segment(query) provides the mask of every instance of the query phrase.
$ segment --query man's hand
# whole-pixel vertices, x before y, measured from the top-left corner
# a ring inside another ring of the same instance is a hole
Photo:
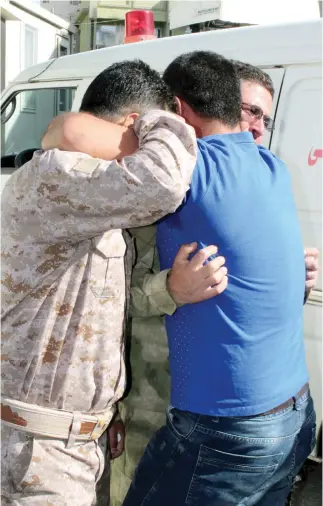
[[[318,260],[319,252],[317,248],[306,248],[304,251],[305,259],[306,273],[306,277],[305,290],[308,294],[316,285],[318,277]]]
[[[216,254],[219,249],[215,246],[209,246],[199,251],[189,261],[189,257],[197,248],[197,243],[187,245],[183,245],[178,252],[174,261],[171,272],[168,279],[168,288],[169,292],[176,304],[180,305],[190,303],[194,303],[209,299],[222,293],[226,288],[228,283],[227,268],[224,267],[225,261],[224,257],[220,256],[203,265],[210,256]]]
[[[118,458],[123,453],[125,444],[125,429],[124,424],[121,420],[117,420],[112,424],[108,430],[109,445],[110,451],[110,455],[112,460]]]

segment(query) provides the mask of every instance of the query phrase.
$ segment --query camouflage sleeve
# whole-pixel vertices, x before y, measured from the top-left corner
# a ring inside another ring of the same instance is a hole
[[[129,231],[134,239],[137,253],[136,262],[133,269],[129,312],[131,317],[142,317],[161,316],[167,314],[171,315],[175,312],[176,306],[167,289],[167,276],[169,269],[160,273],[159,259],[156,244],[156,226],[152,225],[147,227],[133,228]]]
[[[161,316],[166,314],[171,315],[174,313],[177,307],[174,301],[168,291],[167,286],[167,276],[170,270],[170,269],[165,270],[158,273],[144,272],[143,269],[137,269],[135,268],[133,272],[131,289],[130,304],[130,317],[142,317]]]
[[[124,158],[119,162],[115,161],[109,162],[92,158],[87,155],[53,150],[41,153],[33,159],[34,170],[33,177],[33,197],[30,201],[30,208],[25,212],[37,212],[39,226],[38,230],[43,241],[49,238],[78,240],[99,235],[108,230],[141,226],[152,223],[169,213],[175,211],[181,203],[188,188],[196,160],[196,141],[194,131],[175,115],[161,111],[152,111],[137,119],[134,128],[139,140],[139,149],[134,155]]]

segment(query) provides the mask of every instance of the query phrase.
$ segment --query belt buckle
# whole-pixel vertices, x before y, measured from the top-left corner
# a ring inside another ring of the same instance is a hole
[[[90,441],[92,441],[98,439],[105,431],[108,427],[110,423],[111,419],[108,423],[107,420],[101,417],[98,417],[98,420],[92,432],[90,437]]]

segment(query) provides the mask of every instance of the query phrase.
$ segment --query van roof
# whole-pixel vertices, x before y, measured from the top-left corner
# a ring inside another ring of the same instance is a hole
[[[261,25],[210,31],[206,32],[161,38],[156,40],[110,47],[66,56],[28,68],[19,75],[13,82],[41,81],[74,79],[95,76],[105,68],[115,62],[140,58],[159,71],[163,71],[168,64],[179,54],[195,50],[212,50],[220,53],[229,58],[240,60],[263,67],[302,63],[320,62],[322,58],[322,19],[310,21],[275,25]]]

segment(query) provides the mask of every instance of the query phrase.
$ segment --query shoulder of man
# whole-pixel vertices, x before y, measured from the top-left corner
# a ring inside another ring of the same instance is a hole
[[[37,176],[47,178],[49,172],[57,173],[62,172],[67,172],[71,170],[78,170],[85,173],[92,173],[99,164],[99,160],[91,158],[88,154],[63,151],[56,149],[44,151],[40,150],[35,152],[33,158],[13,173],[5,186],[10,186],[16,188],[20,186],[20,185],[26,188],[26,183],[28,188],[29,184],[34,184]]]
[[[260,154],[264,160],[265,159],[270,160],[274,163],[276,163],[282,166],[283,167],[287,168],[287,167],[284,161],[283,161],[278,157],[268,148],[264,146],[260,145],[256,145]]]
[[[82,153],[66,152],[55,149],[46,151],[36,151],[32,159],[15,171],[4,186],[1,197],[2,220],[3,224],[7,222],[12,214],[24,216],[24,222],[29,217],[35,213],[37,203],[40,198],[45,198],[51,195],[54,196],[58,192],[62,193],[66,192],[69,188],[68,178],[63,178],[64,174],[73,172],[80,177],[88,178],[90,174],[92,178],[101,161]],[[8,214],[8,220],[5,218]]]

